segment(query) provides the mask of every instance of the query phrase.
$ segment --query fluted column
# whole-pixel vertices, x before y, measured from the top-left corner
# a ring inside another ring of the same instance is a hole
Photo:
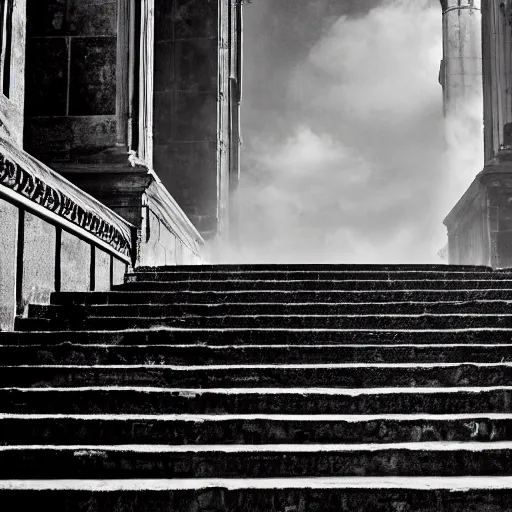
[[[443,59],[441,67],[440,79],[444,94],[444,109],[447,116],[454,115],[459,116],[464,114],[469,108],[473,109],[475,102],[482,102],[482,42],[480,0],[441,0],[443,12]]]

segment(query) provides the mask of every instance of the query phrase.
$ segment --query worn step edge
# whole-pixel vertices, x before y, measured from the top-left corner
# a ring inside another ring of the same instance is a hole
[[[62,479],[48,480],[0,480],[0,491],[78,491],[101,492],[136,491],[170,491],[216,489],[239,490],[306,489],[327,490],[331,489],[418,490],[429,491],[444,490],[454,492],[468,492],[474,490],[512,490],[512,476],[472,477],[423,477],[346,477],[274,478],[164,479],[152,479],[66,480]]]
[[[430,369],[441,368],[456,368],[464,366],[468,366],[482,368],[491,368],[512,367],[512,362],[495,362],[491,363],[469,362],[464,362],[446,363],[443,362],[439,363],[326,363],[310,364],[306,363],[282,364],[267,364],[195,365],[135,364],[131,365],[127,364],[97,365],[62,365],[58,364],[24,365],[0,365],[0,369],[5,368],[17,369],[38,368],[67,369],[153,369],[180,371],[184,372],[189,371],[243,370],[276,369],[292,369],[296,370],[311,369],[363,369],[372,368],[379,369],[410,368],[426,368]]]
[[[253,290],[245,292],[237,290],[215,291],[188,291],[130,291],[84,292],[54,292],[51,296],[51,304],[60,305],[63,300],[67,304],[84,300],[88,298],[90,305],[102,303],[93,301],[108,300],[107,304],[119,304],[119,302],[108,302],[113,299],[140,297],[142,304],[151,302],[152,298],[158,297],[162,298],[173,298],[177,296],[192,298],[203,296],[210,298],[224,295],[234,299],[238,296],[253,295],[257,302],[268,304],[273,304],[273,302],[260,300],[263,294],[275,297],[282,296],[286,304],[290,297],[308,294],[312,296],[333,295],[350,298],[358,296],[362,297],[380,295],[386,297],[420,295],[447,296],[447,298],[456,294],[464,297],[473,295],[482,296],[500,296],[509,297],[512,292],[512,289],[497,288],[481,289],[448,289],[438,290],[434,289],[412,290],[382,290],[378,291],[370,290],[333,290],[323,291],[309,290]],[[251,304],[255,302],[246,300],[242,302],[230,302],[234,304]],[[194,303],[184,302],[182,304],[190,304],[207,305],[211,302]],[[300,304],[300,302],[292,301],[288,304]],[[310,301],[306,303],[319,303]],[[228,300],[222,303],[230,303]],[[460,300],[470,300],[465,298]]]
[[[453,344],[339,345],[320,343],[316,345],[296,344],[254,345],[249,344],[217,345],[198,343],[192,344],[159,344],[122,345],[115,343],[93,343],[89,344],[75,343],[55,344],[0,345],[0,360],[4,366],[35,365],[67,365],[72,364],[84,366],[94,364],[135,364],[176,365],[204,365],[263,364],[267,363],[278,364],[300,363],[317,364],[332,362],[343,363],[414,363],[467,363],[478,362],[496,363],[512,361],[512,344]]]
[[[512,451],[512,441],[481,442],[475,441],[470,442],[460,441],[434,441],[428,442],[353,444],[267,444],[255,445],[246,444],[234,445],[179,445],[155,444],[89,445],[54,445],[50,444],[38,445],[18,445],[0,446],[0,453],[5,452],[49,451],[86,453],[91,452],[168,453],[269,453],[313,453],[336,452],[376,452],[393,450],[431,452],[451,452],[458,451],[475,452],[490,451],[497,452],[505,450]]]
[[[429,421],[458,421],[471,420],[475,421],[482,420],[512,420],[512,413],[477,413],[443,414],[416,413],[412,414],[376,414],[370,415],[362,414],[344,415],[328,414],[309,415],[287,414],[160,414],[19,414],[10,414],[0,413],[0,421],[7,420],[22,420],[26,421],[41,420],[65,419],[81,421],[131,421],[184,422],[199,423],[214,422],[218,423],[235,421],[239,420],[250,421],[262,420],[272,422],[298,421],[311,422],[334,422],[361,423],[379,421],[415,422],[424,420]]]
[[[448,334],[481,333],[486,332],[490,333],[497,332],[510,333],[512,338],[512,327],[477,327],[439,328],[345,328],[293,327],[186,327],[163,326],[156,326],[137,329],[132,327],[126,329],[70,330],[56,330],[52,331],[42,330],[20,331],[8,333],[0,333],[0,340],[10,337],[29,337],[33,335],[54,336],[69,336],[73,334],[91,336],[102,335],[115,336],[135,334],[168,333],[172,334],[205,333],[265,333],[269,334],[276,333],[306,333],[313,334],[324,333],[330,335],[334,334],[365,333],[377,335],[381,333],[406,334]],[[102,317],[94,317],[97,319]]]
[[[320,350],[328,348],[333,348],[342,350],[347,349],[391,349],[414,348],[419,349],[434,348],[438,349],[449,348],[497,348],[512,348],[512,343],[471,343],[407,344],[391,345],[393,344],[344,344],[344,345],[324,343],[319,343],[314,345],[302,344],[274,344],[270,345],[258,344],[240,344],[210,345],[207,343],[202,343],[194,344],[190,343],[184,344],[157,344],[151,343],[141,344],[91,343],[58,342],[60,343],[46,344],[40,343],[19,345],[17,344],[0,344],[0,350],[4,348],[25,350],[30,348],[39,349],[64,348],[84,348],[135,349],[139,348],[148,349],[192,349],[205,348],[214,351],[220,351],[228,349],[238,350],[242,351],[246,349],[263,349],[267,350],[278,349],[297,349]]]
[[[355,389],[341,388],[322,388],[318,387],[306,388],[297,387],[293,388],[277,388],[273,387],[263,388],[238,388],[234,387],[226,388],[180,388],[140,386],[104,386],[49,387],[1,387],[0,391],[17,391],[25,393],[37,393],[54,392],[77,393],[88,391],[100,391],[115,392],[132,391],[146,394],[155,393],[174,394],[186,397],[192,397],[203,394],[238,395],[250,394],[260,395],[338,395],[355,397],[365,395],[429,394],[478,393],[485,393],[495,391],[512,391],[512,386],[471,386],[465,387],[461,386],[447,387],[404,387],[382,388],[359,388]]]

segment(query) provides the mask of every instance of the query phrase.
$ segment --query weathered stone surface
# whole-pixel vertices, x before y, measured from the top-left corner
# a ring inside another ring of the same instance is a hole
[[[224,445],[297,444],[306,446],[319,443],[332,444],[371,444],[431,442],[435,441],[454,442],[489,442],[510,441],[512,437],[512,419],[490,419],[476,415],[472,418],[446,419],[418,419],[404,420],[388,419],[384,416],[369,420],[315,419],[272,418],[250,419],[210,419],[206,416],[195,419],[109,419],[94,417],[88,419],[66,418],[42,418],[29,420],[20,418],[0,418],[0,440],[3,445],[107,445],[131,444],[188,445]],[[80,352],[70,355],[70,364],[83,364]],[[42,360],[40,364],[54,364],[50,359]]]
[[[26,87],[26,115],[31,116],[64,116],[67,112],[68,64],[69,41],[63,38],[28,39],[26,52],[27,60]]]
[[[24,251],[24,262],[22,286],[22,303],[18,305],[18,312],[22,314],[29,302],[42,304],[49,303],[50,295],[55,289],[55,271],[56,239],[56,228],[43,220],[27,212],[25,218]]]
[[[458,489],[470,487],[468,477],[490,476],[487,482],[512,473],[512,461],[510,329],[495,329],[511,322],[506,301],[475,303],[474,297],[507,297],[512,273],[481,267],[263,266],[186,267],[142,268],[131,271],[113,293],[56,293],[52,298],[55,306],[30,307],[29,314],[39,328],[59,331],[7,334],[1,350],[0,394],[1,412],[15,414],[105,414],[97,417],[0,417],[0,477],[14,479],[241,478],[244,483],[253,478],[289,477],[283,489],[240,490],[233,499],[212,489],[201,491],[192,502],[173,502],[172,510],[276,510],[389,510],[458,510],[507,511],[507,505],[480,493],[434,492],[440,476],[457,476]],[[378,482],[370,489],[312,489],[295,478],[332,476],[356,476],[358,485],[366,485],[370,477],[420,477],[413,482],[428,490],[420,504],[416,490],[378,489]],[[327,329],[341,319],[336,309],[359,311],[343,317],[344,329]],[[67,445],[33,447],[34,441]],[[258,315],[264,313],[268,325],[262,329]],[[142,285],[144,293],[131,292],[133,285]],[[462,301],[442,303],[452,294]],[[309,321],[320,328],[302,328]],[[220,329],[210,329],[213,317]],[[130,443],[129,449],[117,446],[120,442]],[[179,417],[183,412],[201,417]],[[429,283],[423,292],[417,283]],[[166,330],[166,316],[173,319]],[[76,331],[63,332],[74,324]],[[243,328],[247,321],[256,328]],[[417,317],[408,314],[420,308]]]
[[[171,142],[199,142],[208,141],[216,143],[216,126],[217,104],[216,95],[209,93],[200,93],[181,91],[155,92],[155,144],[167,144]]]
[[[100,249],[96,248],[95,253],[95,291],[106,291],[110,290],[111,282],[111,256],[105,252]]]
[[[456,391],[437,393],[415,393],[411,392],[397,393],[383,391],[367,394],[306,392],[271,394],[248,390],[244,393],[223,393],[212,390],[195,390],[191,392],[148,393],[144,390],[123,390],[112,388],[97,390],[70,389],[65,393],[54,390],[41,391],[0,390],[3,411],[11,413],[44,414],[184,414],[301,414],[309,415],[328,414],[461,414],[511,413],[512,394],[510,390]]]
[[[18,208],[4,200],[0,199],[0,306],[0,331],[12,330],[14,323],[15,310],[16,306],[15,301],[17,247],[18,215]]]
[[[176,70],[175,81],[178,89],[194,92],[204,91],[213,92],[217,90],[217,75],[218,71],[217,58],[218,43],[216,39],[191,39],[177,41],[174,48],[175,54]]]
[[[174,5],[174,0],[155,0],[154,4],[155,12],[155,40],[158,41],[170,40],[174,39],[174,19],[173,15]]]
[[[4,447],[0,452],[0,477],[16,479],[76,479],[173,478],[238,478],[241,474],[245,478],[277,478],[353,476],[358,477],[385,476],[407,476],[411,477],[440,476],[492,476],[510,474],[512,465],[512,452],[509,448],[473,450],[437,450],[421,449],[413,450],[397,447],[369,449],[363,446],[359,449],[349,450],[337,448],[314,451],[300,450],[288,452],[258,450],[247,453],[243,449],[227,452],[212,449],[196,453],[192,446],[188,451],[156,450],[152,452],[133,450],[79,450],[75,448],[65,449],[34,449],[29,447],[22,449],[11,449]]]
[[[90,244],[65,231],[62,232],[61,253],[61,291],[86,291],[90,290],[91,248]]]
[[[288,315],[307,317],[313,315],[329,316],[350,315],[392,315],[396,313],[396,305],[391,303],[377,304],[363,304],[359,303],[339,304],[327,304],[323,303],[313,304],[258,303],[254,304],[231,302],[227,305],[221,304],[175,304],[163,303],[155,297],[154,303],[136,304],[104,304],[86,307],[89,315],[102,316],[108,312],[109,316],[163,318],[184,315],[196,317],[219,317],[226,316],[237,317],[242,325],[245,316],[254,316],[275,317],[277,322]],[[462,304],[456,302],[423,304],[401,303],[401,315],[407,315],[463,314],[468,315],[507,315],[510,311],[510,301],[493,301]],[[58,314],[58,306],[45,306],[46,312]],[[330,319],[325,319],[326,326],[331,324]],[[132,280],[133,276],[128,273],[127,280]],[[151,274],[146,274],[147,280],[151,280]],[[176,264],[171,260],[170,265]],[[176,278],[180,278],[179,273]]]
[[[116,36],[117,32],[117,0],[67,0],[68,4],[67,17],[66,21],[67,31],[70,35],[91,36],[97,35],[108,36]]]
[[[408,387],[417,388],[439,387],[444,388],[506,386],[512,386],[512,367],[505,364],[492,366],[461,363],[455,366],[451,365],[429,366],[411,365],[407,367],[396,366],[382,367],[368,365],[364,372],[358,367],[299,368],[283,366],[256,368],[249,372],[247,368],[227,368],[205,367],[182,370],[151,365],[144,367],[130,366],[126,368],[100,368],[18,367],[4,368],[0,376],[1,387],[74,387],[99,385],[173,387],[209,389],[244,388],[277,388],[281,389],[306,388],[366,389]],[[86,317],[85,327],[78,315],[68,320],[76,325],[76,330],[87,330],[92,331],[109,330],[108,324],[96,317]],[[127,327],[134,329],[151,329],[155,326],[146,325],[140,320]],[[180,326],[197,327],[184,317]],[[61,321],[60,330],[68,326]]]
[[[217,38],[218,0],[174,0],[175,5],[174,18],[175,39],[196,38]]]
[[[184,91],[178,91],[176,94],[176,101],[175,106],[172,112],[172,140],[177,141],[191,142],[206,141],[217,143],[217,127],[216,123],[217,111],[217,98],[215,93],[199,93]],[[196,178],[196,182],[203,183],[200,179]]]
[[[146,239],[141,246],[141,252],[140,257],[141,261],[153,262],[156,264],[166,261],[168,265],[173,265],[177,264],[176,255],[176,245],[179,243],[176,237],[154,213],[149,209],[148,213],[149,217],[146,222],[147,230],[145,233]]]
[[[124,281],[124,276],[126,272],[127,269],[126,264],[115,258],[113,260],[113,285],[118,285],[123,283]]]
[[[1,140],[2,151],[0,155],[0,184],[11,193],[16,193],[19,197],[29,201],[35,207],[39,207],[56,216],[79,227],[92,235],[109,244],[116,250],[126,255],[130,255],[130,248],[133,244],[132,237],[132,226],[125,222],[103,205],[73,186],[49,168],[38,162],[26,153],[5,140]]]
[[[174,121],[172,116],[174,100],[176,93],[171,90],[169,91],[163,91],[155,92],[154,97],[154,107],[155,121],[154,140],[156,145],[164,145],[169,144],[172,140],[172,129]],[[159,165],[159,176],[164,176]]]
[[[154,106],[155,128],[154,166],[159,176],[197,228],[203,235],[215,233],[217,228],[218,179],[217,150],[219,72],[218,65],[218,30],[219,6],[217,0],[200,1],[194,0],[157,0],[155,6],[156,11],[155,26],[155,99]],[[187,251],[177,247],[177,261],[185,264],[192,261]],[[192,143],[208,141],[213,145],[205,149]],[[182,140],[184,145],[170,145]]]
[[[94,38],[72,39],[71,48],[69,115],[108,115],[115,114],[116,104],[116,38],[112,37]]]
[[[184,210],[188,216],[195,215],[215,216],[216,212],[217,154],[217,144],[212,142],[180,143],[176,142],[155,147],[155,166],[159,165],[159,174],[163,183]],[[198,190],[197,183],[202,183]]]
[[[406,363],[455,363],[464,359],[470,352],[472,361],[480,363],[497,363],[512,359],[512,349],[511,345],[457,346],[430,345],[369,347],[365,346],[301,346],[300,350],[295,350],[293,346],[275,346],[271,344],[258,346],[209,346],[189,344],[184,346],[162,345],[152,347],[150,355],[146,347],[125,345],[119,346],[107,342],[103,347],[65,344],[51,347],[51,360],[57,364],[124,364],[128,360],[135,364],[146,364],[150,363],[171,365],[250,364],[264,364],[269,360],[276,364],[328,364],[334,361],[341,363],[392,363],[398,361]],[[0,359],[4,365],[41,364],[48,358],[49,348],[41,344],[33,346],[0,347]],[[53,314],[51,306],[29,305],[29,316],[46,318]],[[178,305],[174,306],[168,305],[167,309],[177,311],[183,315],[189,314],[189,310]],[[85,307],[85,315],[95,309]],[[79,314],[84,314],[83,308]]]
[[[69,36],[75,36],[106,35],[115,36],[117,29],[116,21],[117,11],[117,0],[27,0],[28,37]]]
[[[27,37],[53,36],[66,34],[66,22],[67,0],[45,0],[44,2],[40,0],[27,0]]]
[[[342,489],[341,490],[296,488],[291,487],[284,489],[261,490],[249,489],[230,491],[221,488],[184,491],[167,491],[154,492],[142,491],[120,492],[99,492],[77,491],[60,492],[50,491],[1,491],[0,497],[6,508],[6,512],[32,512],[35,502],[56,512],[74,512],[78,510],[103,511],[118,511],[127,509],[139,512],[166,512],[170,510],[177,512],[236,512],[244,510],[254,512],[394,512],[500,512],[508,510],[512,495],[511,491],[475,491],[461,492],[433,490],[428,491],[414,490]]]
[[[89,116],[87,117],[77,117],[57,118],[51,117],[31,118],[27,119],[27,142],[29,151],[44,162],[61,161],[69,161],[81,155],[98,152],[115,144],[116,136],[116,121],[115,116]]]
[[[175,87],[175,43],[171,40],[157,40],[155,43],[154,55],[155,61],[154,91],[157,92],[172,91]],[[154,112],[158,112],[158,108],[156,108]]]

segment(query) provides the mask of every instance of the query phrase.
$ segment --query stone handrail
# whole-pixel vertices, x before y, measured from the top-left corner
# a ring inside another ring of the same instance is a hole
[[[0,138],[0,195],[8,198],[17,205],[22,205],[54,223],[64,227],[84,238],[90,240],[129,263],[133,263],[136,253],[136,228],[107,207],[71,183],[60,175],[5,139]]]

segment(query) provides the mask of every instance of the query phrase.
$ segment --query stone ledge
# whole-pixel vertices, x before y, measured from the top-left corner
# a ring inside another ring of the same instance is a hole
[[[192,223],[156,175],[152,174],[154,180],[145,191],[145,198],[147,205],[159,218],[164,225],[194,254],[199,257],[201,256],[201,249],[204,245],[204,240]]]

